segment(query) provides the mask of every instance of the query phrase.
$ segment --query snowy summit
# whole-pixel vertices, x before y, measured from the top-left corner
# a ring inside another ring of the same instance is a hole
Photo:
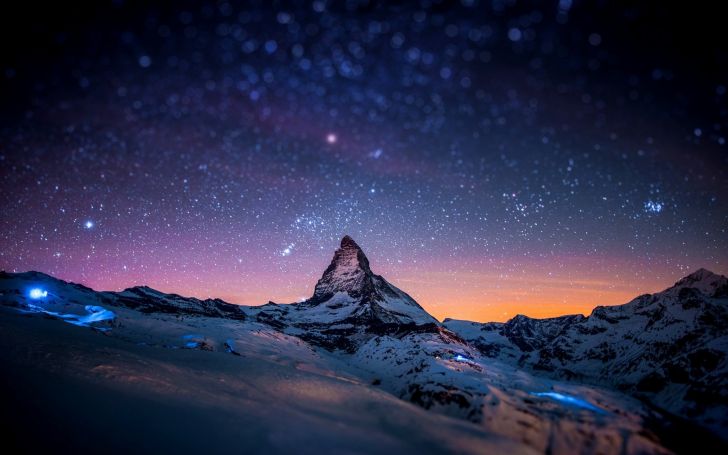
[[[371,271],[368,259],[357,243],[348,235],[342,238],[340,246],[322,277],[317,283],[312,298],[302,303],[307,306],[321,306],[331,308],[346,308],[352,310],[346,317],[361,322],[371,323],[424,324],[436,324],[436,320],[408,295]]]

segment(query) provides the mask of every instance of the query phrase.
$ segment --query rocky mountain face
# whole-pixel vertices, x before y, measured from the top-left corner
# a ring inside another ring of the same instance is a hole
[[[281,305],[272,303],[259,307],[251,307],[247,312],[258,321],[270,324],[287,333],[298,336],[313,344],[329,349],[341,349],[352,353],[363,343],[374,336],[385,334],[403,335],[411,332],[436,333],[442,329],[438,321],[427,313],[418,303],[407,294],[372,272],[367,257],[353,239],[345,235],[330,264],[315,287],[313,297],[300,303]]]
[[[187,298],[174,294],[166,294],[145,286],[136,286],[117,293],[112,292],[104,293],[110,304],[119,305],[145,313],[163,313],[195,315],[243,320],[246,316],[241,306],[227,303],[219,299],[211,299],[201,300],[193,298]]]
[[[417,302],[404,292],[389,283],[382,277],[373,273],[370,268],[369,261],[362,250],[351,237],[345,236],[341,241],[340,248],[336,251],[330,264],[315,287],[313,297],[298,305],[307,310],[313,307],[346,308],[346,312],[332,314],[335,320],[341,314],[345,320],[353,318],[356,322],[367,324],[382,324],[415,325],[438,324],[437,320],[428,314]]]
[[[476,347],[483,355],[551,377],[611,386],[648,400],[655,405],[678,415],[701,423],[725,435],[728,428],[728,278],[701,269],[679,281],[673,286],[659,293],[643,295],[624,305],[595,308],[588,317],[572,316],[537,320],[520,315],[506,322],[481,324],[467,321],[445,320],[444,325]]]
[[[147,287],[133,287],[120,292],[99,292],[38,273],[0,274],[0,306],[84,326],[139,346],[227,353],[244,358],[252,345],[267,358],[283,356],[298,366],[316,352],[318,369],[329,362],[355,380],[437,413],[475,423],[480,428],[538,452],[664,453],[676,426],[670,413],[692,420],[722,435],[728,420],[726,354],[728,350],[728,286],[726,278],[700,269],[659,294],[641,296],[626,305],[596,308],[589,317],[577,315],[539,320],[520,315],[503,324],[448,320],[441,324],[404,292],[372,272],[368,258],[354,240],[346,236],[315,288],[311,298],[300,303],[240,307],[215,299],[202,300],[161,293]],[[195,332],[169,337],[181,328]],[[647,400],[658,408],[646,406],[632,395]]]

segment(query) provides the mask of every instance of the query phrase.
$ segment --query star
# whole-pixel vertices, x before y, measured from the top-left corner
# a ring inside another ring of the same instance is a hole
[[[369,156],[374,159],[378,159],[382,156],[383,152],[384,151],[380,148],[381,149],[377,149],[372,152],[371,152]]]
[[[294,244],[289,244],[288,246],[281,251],[281,256],[287,256],[291,255],[292,251],[295,246]]]

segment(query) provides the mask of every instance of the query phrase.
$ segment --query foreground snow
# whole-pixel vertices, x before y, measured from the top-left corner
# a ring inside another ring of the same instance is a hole
[[[116,450],[162,447],[185,452],[235,450],[284,453],[350,452],[355,453],[542,453],[548,449],[558,454],[597,448],[604,453],[618,453],[624,444],[632,452],[662,453],[659,444],[640,434],[647,415],[637,402],[612,394],[538,379],[510,368],[444,357],[450,346],[434,336],[429,340],[377,338],[355,355],[327,353],[263,324],[197,316],[144,313],[117,307],[115,320],[97,323],[105,332],[77,327],[47,314],[30,314],[3,306],[0,310],[0,356],[4,368],[3,401],[15,404],[4,408],[12,439],[41,430],[48,437],[22,441],[30,447],[59,444],[79,449],[99,446]],[[530,395],[552,389],[582,397],[619,414],[605,415]],[[482,406],[485,417],[478,425],[466,420],[461,412]],[[453,404],[432,399],[441,390],[444,383]],[[64,299],[66,312],[82,311]],[[405,373],[411,368],[422,370],[410,376]]]
[[[134,311],[120,310],[112,330],[105,333],[79,328],[48,318],[26,315],[0,308],[0,361],[3,366],[2,402],[3,438],[6,445],[34,449],[118,452],[243,453],[441,453],[445,452],[474,453],[485,450],[530,453],[524,446],[473,427],[467,422],[434,414],[400,400],[350,374],[337,359],[319,355],[301,341],[256,324],[239,324],[205,318],[183,318],[147,315],[140,318]],[[203,336],[210,350],[185,348],[184,336],[193,331]],[[239,356],[224,351],[222,337],[232,340]]]

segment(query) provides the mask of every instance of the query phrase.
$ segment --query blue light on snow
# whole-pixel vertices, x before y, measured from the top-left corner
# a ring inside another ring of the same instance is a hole
[[[568,405],[590,410],[599,413],[605,413],[606,411],[592,404],[587,401],[577,397],[569,395],[556,392],[532,392],[531,394],[535,396],[544,397],[550,398],[554,400],[562,403]]]
[[[85,316],[75,317],[70,319],[76,319],[76,325],[87,326],[92,323],[97,322],[101,322],[109,320],[113,320],[115,317],[115,313],[100,306],[87,305],[83,308],[89,313]],[[74,323],[72,320],[68,322]]]
[[[48,293],[47,290],[44,290],[40,288],[34,288],[29,291],[29,297],[32,299],[41,299],[47,297]]]
[[[456,354],[454,358],[453,359],[459,362],[472,363],[474,363],[472,359],[468,357],[461,354]]]
[[[184,347],[191,349],[199,348],[200,344],[199,340],[204,339],[204,336],[200,334],[187,334],[180,337],[185,340]]]
[[[91,324],[97,322],[112,320],[116,317],[115,313],[101,306],[87,305],[83,308],[88,313],[84,315],[78,314],[53,312],[38,306],[29,304],[28,307],[30,312],[41,313],[47,314],[58,318],[66,322],[77,326],[86,327],[92,327]],[[94,327],[97,329],[103,331],[109,330],[105,328]],[[47,294],[47,291],[41,291],[46,294]]]

